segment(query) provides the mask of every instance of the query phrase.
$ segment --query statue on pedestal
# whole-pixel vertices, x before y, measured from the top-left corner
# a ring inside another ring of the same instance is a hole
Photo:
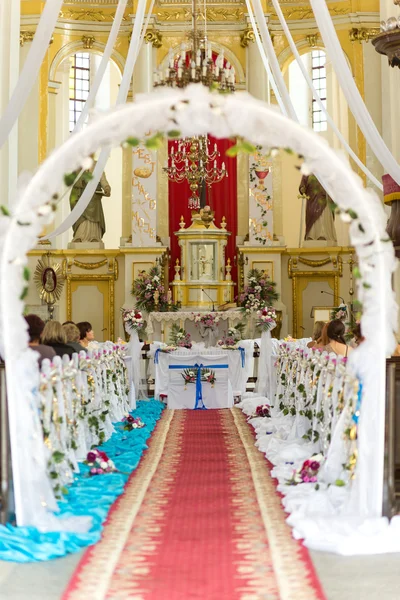
[[[312,174],[303,176],[299,187],[300,197],[306,197],[307,201],[306,206],[306,224],[304,240],[321,241],[337,241],[334,223],[334,216],[331,207],[332,202],[329,196],[316,177]]]
[[[101,242],[106,230],[104,214],[102,206],[102,196],[110,197],[111,193],[111,188],[103,172],[96,190],[86,209],[73,226],[73,238],[72,243],[82,243]],[[72,210],[80,199],[88,183],[87,174],[92,172],[95,166],[95,162],[89,172],[85,171],[79,178],[73,186],[70,196],[70,206]]]

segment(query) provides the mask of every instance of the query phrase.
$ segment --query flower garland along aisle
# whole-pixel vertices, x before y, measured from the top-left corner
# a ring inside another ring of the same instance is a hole
[[[147,398],[147,394],[141,387],[141,379],[140,375],[141,369],[141,360],[142,344],[139,339],[139,332],[143,330],[145,325],[145,321],[142,312],[136,308],[132,309],[121,309],[125,331],[130,335],[128,349],[131,360],[131,378],[130,403],[130,408],[133,409],[136,407],[136,399],[140,397],[143,398]]]
[[[332,515],[346,514],[351,487],[356,474],[358,423],[361,408],[362,388],[346,358],[307,348],[299,348],[297,342],[282,343],[276,365],[278,385],[274,405],[259,405],[260,398],[247,397],[239,406],[246,414],[257,435],[257,446],[274,466],[271,474],[279,480],[278,491],[284,495],[283,503],[286,511],[292,513],[288,521],[295,529],[295,536],[304,537],[308,546],[313,547],[310,520],[315,519],[315,511],[321,506]]]
[[[219,316],[212,313],[199,313],[194,315],[194,321],[196,326],[199,330],[201,336],[205,341],[205,346],[206,348],[215,346],[216,336],[218,329],[218,324],[220,320]]]
[[[63,363],[59,357],[55,357],[53,362],[44,359],[40,376],[39,396],[38,401],[44,441],[47,449],[48,473],[57,499],[68,492],[67,485],[73,481],[73,473],[78,471],[78,461],[82,461],[87,455],[88,450],[101,444],[111,437],[114,430],[112,423],[122,421],[124,415],[129,409],[128,395],[129,391],[129,382],[127,370],[120,347],[107,342],[96,353],[88,352],[81,352],[80,356],[74,355],[71,361],[67,360]]]
[[[255,389],[255,392],[270,399],[273,392],[273,386],[274,382],[272,380],[274,376],[272,366],[272,347],[271,332],[276,326],[276,312],[271,308],[264,307],[256,312],[256,326],[261,332],[261,341],[259,359],[259,363],[258,376]]]

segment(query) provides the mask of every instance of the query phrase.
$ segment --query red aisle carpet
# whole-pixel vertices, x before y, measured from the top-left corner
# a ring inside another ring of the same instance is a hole
[[[302,600],[323,600],[324,596],[306,549],[293,539],[263,455],[255,447],[252,432],[241,412],[234,409],[201,411],[165,411],[139,467],[128,483],[125,493],[112,509],[101,542],[86,552],[64,596],[63,600]]]

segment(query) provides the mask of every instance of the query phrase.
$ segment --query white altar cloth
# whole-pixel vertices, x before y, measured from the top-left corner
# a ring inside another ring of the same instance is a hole
[[[194,321],[196,314],[209,314],[211,311],[195,310],[189,311],[163,312],[151,312],[147,318],[147,335],[150,340],[157,339],[161,339],[161,341],[168,341],[172,325],[177,324],[191,334],[193,340],[200,335],[195,326]],[[221,338],[223,333],[225,333],[229,327],[234,326],[236,322],[243,320],[243,312],[237,309],[232,309],[225,311],[216,311],[211,314],[219,317],[217,339]]]
[[[170,357],[175,356],[183,358],[187,357],[191,358],[196,362],[207,360],[211,357],[217,357],[226,356],[228,364],[228,378],[234,395],[242,395],[246,390],[247,376],[246,361],[242,361],[242,352],[239,350],[230,350],[215,348],[200,350],[193,350],[181,349],[170,352],[159,352],[154,364],[155,372],[155,398],[159,399],[161,395],[168,396],[169,374]]]
[[[231,408],[234,402],[232,388],[229,376],[228,354],[195,354],[189,353],[168,354],[168,409],[212,409]],[[186,372],[196,379],[188,382],[182,377]],[[216,379],[211,383],[206,380],[211,373]]]

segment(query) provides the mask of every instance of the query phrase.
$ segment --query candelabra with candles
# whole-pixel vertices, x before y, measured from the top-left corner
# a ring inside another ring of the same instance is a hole
[[[191,196],[189,199],[189,208],[193,210],[198,210],[200,206],[199,190],[201,185],[205,185],[210,186],[221,181],[224,177],[228,175],[224,161],[221,167],[217,167],[217,158],[221,155],[215,143],[213,149],[210,148],[210,141],[207,136],[197,136],[190,138],[178,141],[176,151],[173,145],[169,155],[169,164],[163,169],[170,180],[180,184],[187,179],[191,192]]]

